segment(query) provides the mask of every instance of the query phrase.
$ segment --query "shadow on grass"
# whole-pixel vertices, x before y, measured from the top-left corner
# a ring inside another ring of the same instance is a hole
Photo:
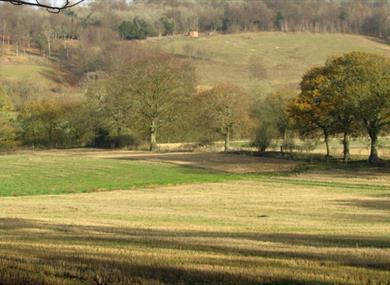
[[[195,268],[198,264],[209,268],[220,267],[247,269],[273,265],[277,266],[288,260],[318,263],[330,267],[337,265],[386,271],[390,266],[390,260],[386,258],[376,258],[372,255],[360,254],[357,248],[381,249],[390,247],[390,240],[376,237],[328,236],[301,234],[268,234],[203,231],[177,231],[150,229],[50,224],[34,220],[18,219],[0,219],[0,233],[3,237],[12,239],[12,244],[0,245],[0,264],[6,265],[0,272],[0,283],[4,285],[1,278],[8,271],[7,267],[15,267],[21,270],[10,274],[16,276],[25,269],[20,264],[29,262],[15,260],[15,256],[27,256],[38,263],[33,267],[39,272],[41,266],[63,267],[61,273],[54,273],[57,278],[70,278],[103,284],[257,284],[329,284],[320,280],[297,280],[280,277],[253,276],[240,273],[222,272]],[[157,254],[163,252],[184,259],[190,259],[191,269],[183,268],[178,264],[167,261],[163,256],[158,263],[148,264],[148,260],[129,259],[113,255],[107,256],[103,250],[102,254],[81,251],[84,246],[103,249],[118,248],[135,249]],[[76,246],[80,251],[63,250],[64,246]],[[50,247],[46,250],[35,247],[34,243],[43,244]],[[202,255],[195,261],[191,261],[191,252]],[[127,278],[125,283],[121,283],[114,278]],[[332,248],[330,254],[327,248]],[[150,283],[153,279],[156,283]]]
[[[237,274],[207,270],[185,269],[178,267],[155,265],[144,265],[136,264],[125,261],[120,262],[98,258],[71,256],[65,252],[60,252],[56,255],[52,254],[40,259],[41,263],[54,265],[57,269],[56,275],[51,278],[49,282],[45,281],[47,276],[47,272],[32,274],[28,267],[23,269],[22,265],[18,270],[11,268],[12,274],[6,274],[4,269],[0,269],[0,281],[2,285],[15,284],[62,284],[63,280],[78,280],[83,284],[95,284],[99,285],[120,284],[167,284],[178,285],[189,284],[193,285],[198,284],[232,285],[236,284],[255,285],[282,285],[286,284],[297,285],[315,284],[322,285],[329,285],[334,283],[317,280],[302,280],[290,278],[282,278],[262,276],[245,276]],[[78,274],[82,272],[82,277]],[[21,263],[18,259],[17,263]]]
[[[366,208],[374,210],[381,210],[390,212],[390,198],[389,200],[381,199],[352,199],[350,200],[339,200],[340,204],[350,206]],[[386,217],[390,223],[390,216]]]
[[[372,169],[375,168],[390,171],[390,160],[381,160],[375,164],[370,164],[368,160],[362,159],[351,160],[347,164],[343,161],[341,157],[339,158],[332,157],[327,161],[325,156],[322,154],[311,153],[293,152],[288,152],[282,155],[280,152],[270,151],[261,153],[257,152],[249,151],[239,151],[238,154],[247,154],[245,155],[273,158],[284,160],[288,159],[294,161],[309,162],[315,164],[326,166],[334,168],[334,167],[342,169],[370,168]]]
[[[122,238],[113,239],[113,241],[126,241],[128,237],[130,241],[132,237],[167,238],[208,238],[212,239],[219,238],[265,242],[274,242],[300,246],[309,246],[327,248],[331,247],[344,248],[366,247],[371,248],[390,248],[390,240],[383,238],[360,236],[359,237],[334,235],[335,236],[291,233],[266,234],[250,232],[242,232],[238,233],[234,232],[198,231],[193,230],[185,231],[173,231],[156,229],[134,228],[99,226],[70,225],[60,224],[51,224],[35,220],[4,218],[0,218],[0,230],[13,231],[32,229],[50,230],[62,237],[66,238],[66,236],[73,237],[72,234],[78,233],[79,238],[83,238],[81,234],[86,234],[86,240],[92,240],[96,236],[95,241],[105,241],[105,237],[99,234],[119,235]],[[33,233],[29,237],[36,235],[40,236],[40,232]]]
[[[381,163],[381,166],[370,165],[365,161],[352,161],[346,164],[341,161],[333,161],[327,162],[324,160],[319,160],[308,163],[306,156],[299,158],[283,156],[278,153],[267,152],[262,154],[245,151],[240,152],[216,153],[149,153],[112,158],[109,159],[140,161],[151,161],[168,163],[184,167],[211,170],[222,172],[241,174],[257,174],[277,176],[287,176],[296,175],[308,172],[332,173],[341,177],[354,177],[358,176],[369,177],[381,175],[390,175],[390,161]]]
[[[113,158],[109,159],[114,159],[132,161],[150,161],[166,163],[177,165],[184,168],[191,169],[201,169],[218,173],[241,174],[272,174],[285,175],[294,174],[301,171],[302,164],[285,159],[284,160],[272,158],[259,157],[247,155],[242,155],[231,153],[221,153],[215,152],[211,153],[194,152],[190,153],[156,153],[131,155]]]

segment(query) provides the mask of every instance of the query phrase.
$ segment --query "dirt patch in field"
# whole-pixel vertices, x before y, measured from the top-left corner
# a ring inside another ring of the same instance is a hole
[[[247,173],[260,173],[283,172],[293,171],[304,163],[285,159],[252,156],[240,154],[229,154],[218,152],[182,152],[154,153],[142,151],[110,150],[88,149],[74,149],[70,150],[48,150],[32,152],[39,156],[54,156],[81,157],[96,158],[130,160],[139,161],[168,163],[183,166],[188,166],[240,174]],[[31,151],[18,151],[17,154],[31,154]]]
[[[170,153],[164,154],[130,153],[126,156],[114,157],[118,159],[150,161],[169,163],[184,166],[189,166],[209,169],[233,173],[255,173],[282,172],[291,171],[300,165],[300,163],[287,160],[252,156],[231,154],[215,153]]]

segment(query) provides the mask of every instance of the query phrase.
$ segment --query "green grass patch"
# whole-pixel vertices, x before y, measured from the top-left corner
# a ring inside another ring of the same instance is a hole
[[[50,195],[95,192],[115,190],[125,190],[137,188],[168,185],[206,183],[239,180],[245,180],[260,181],[280,187],[287,186],[317,187],[347,192],[374,195],[390,195],[390,185],[371,184],[367,181],[359,182],[352,182],[348,179],[341,181],[333,181],[311,180],[302,175],[320,171],[322,173],[328,172],[347,171],[353,172],[360,169],[366,169],[361,166],[357,167],[356,163],[349,166],[342,166],[338,164],[324,165],[320,163],[312,164],[305,164],[291,171],[253,174],[234,174],[196,167],[182,166],[167,163],[147,161],[107,158],[83,157],[59,155],[46,155],[38,154],[20,154],[0,156],[0,166],[3,170],[0,176],[0,196],[4,197],[11,196]]]
[[[156,185],[166,185],[211,182],[239,179],[239,176],[199,169],[195,169],[160,163],[110,159],[102,159],[81,157],[50,156],[25,154],[21,155],[0,156],[0,165],[2,169],[0,176],[0,196],[14,196],[55,194],[126,189]]]

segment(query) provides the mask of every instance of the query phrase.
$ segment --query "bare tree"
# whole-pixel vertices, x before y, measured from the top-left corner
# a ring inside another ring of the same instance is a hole
[[[191,95],[194,94],[195,86],[196,81],[193,66],[187,62],[176,59],[175,57],[158,52],[150,56],[147,60],[143,60],[131,66],[128,71],[124,75],[124,83],[133,99],[134,110],[140,125],[144,126],[145,130],[148,129],[148,135],[150,146],[150,150],[153,151],[157,149],[157,132],[163,127],[171,125],[179,120],[183,120],[182,116],[186,116],[182,112],[190,103]]]
[[[200,128],[213,130],[224,138],[224,150],[229,152],[231,136],[234,132],[244,134],[246,127],[250,125],[249,120],[250,120],[249,115],[250,99],[248,95],[235,85],[228,83],[222,83],[217,85],[212,89],[204,91],[197,95],[198,104],[197,108],[198,116],[196,124],[198,124]]]
[[[75,1],[67,0],[57,1],[27,0],[0,0],[0,2],[8,2],[14,5],[25,5],[46,8],[49,12],[58,13],[62,10],[73,7],[85,1],[86,0],[79,0]]]

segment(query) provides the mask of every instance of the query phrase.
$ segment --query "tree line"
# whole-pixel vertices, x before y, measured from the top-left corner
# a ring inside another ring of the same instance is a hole
[[[310,144],[312,138],[323,137],[326,147],[326,160],[331,157],[329,142],[330,137],[342,138],[343,158],[346,163],[350,158],[349,138],[367,136],[371,142],[370,163],[378,162],[378,138],[390,131],[390,60],[380,55],[361,52],[354,52],[328,59],[324,66],[315,67],[306,72],[301,82],[299,95],[293,90],[279,90],[259,100],[257,94],[249,94],[228,82],[203,90],[198,89],[194,68],[189,61],[152,49],[137,49],[137,56],[129,57],[119,70],[97,73],[84,83],[84,96],[71,99],[65,96],[53,96],[20,100],[7,94],[7,90],[0,89],[0,145],[5,146],[20,145],[36,147],[135,147],[148,144],[150,150],[156,150],[159,142],[195,142],[199,145],[206,145],[218,140],[223,140],[225,150],[229,150],[231,139],[252,138],[252,145],[264,153],[276,139],[280,142],[281,153],[291,150],[294,144],[294,139],[299,137]]]
[[[270,145],[273,139],[277,138],[281,139],[281,152],[294,146],[293,138],[297,136],[306,142],[311,149],[311,139],[322,137],[326,148],[326,161],[332,157],[329,142],[330,138],[341,138],[343,149],[343,160],[347,163],[350,159],[350,137],[370,137],[370,153],[368,161],[374,164],[378,162],[378,136],[387,134],[390,130],[390,59],[376,54],[360,52],[352,52],[341,56],[329,58],[324,66],[314,67],[305,73],[300,84],[300,91],[297,95],[290,91],[279,91],[268,96],[255,110],[255,116],[259,121],[254,143],[261,151],[265,151]]]
[[[322,133],[325,141],[327,157],[330,157],[329,142],[329,136],[341,134],[343,146],[343,161],[348,162],[350,155],[349,142],[350,136],[368,135],[371,141],[371,149],[369,161],[373,163],[378,162],[378,155],[377,148],[379,135],[386,130],[390,124],[390,60],[381,56],[359,52],[353,52],[340,57],[329,59],[324,66],[313,68],[305,74],[301,83],[301,93],[288,108],[288,112],[294,121],[301,136],[316,136]]]
[[[142,39],[152,36],[182,34],[193,30],[208,33],[216,31],[226,33],[249,31],[322,32],[335,32],[363,34],[388,40],[390,36],[390,3],[385,0],[366,1],[362,0],[333,1],[321,0],[317,1],[305,0],[294,1],[276,0],[242,0],[238,1],[222,0],[183,1],[173,0],[136,0],[132,1],[118,0],[105,1],[101,0],[90,1],[88,6],[80,6],[56,15],[27,7],[14,7],[7,3],[2,3],[0,11],[0,41],[2,45],[10,44],[14,45],[16,53],[27,51],[31,46],[38,47],[42,53],[51,56],[54,48],[59,45],[66,50],[67,46],[58,41],[69,39],[77,40],[85,37],[85,31],[92,28],[99,32],[104,32],[108,30],[123,39]]]
[[[249,96],[237,87],[229,84],[221,84],[210,90],[199,91],[194,68],[190,62],[157,50],[148,49],[142,53],[139,49],[136,57],[130,57],[121,69],[109,73],[105,72],[96,73],[84,82],[84,96],[72,98],[57,95],[34,98],[20,98],[2,88],[0,95],[1,102],[0,113],[4,128],[0,133],[0,145],[7,147],[19,145],[25,146],[50,148],[87,147],[119,148],[124,147],[134,148],[140,145],[148,145],[150,150],[157,150],[157,142],[171,142],[196,141],[208,143],[224,137],[226,149],[228,149],[231,135],[240,136],[245,128],[244,121],[248,116]]]

